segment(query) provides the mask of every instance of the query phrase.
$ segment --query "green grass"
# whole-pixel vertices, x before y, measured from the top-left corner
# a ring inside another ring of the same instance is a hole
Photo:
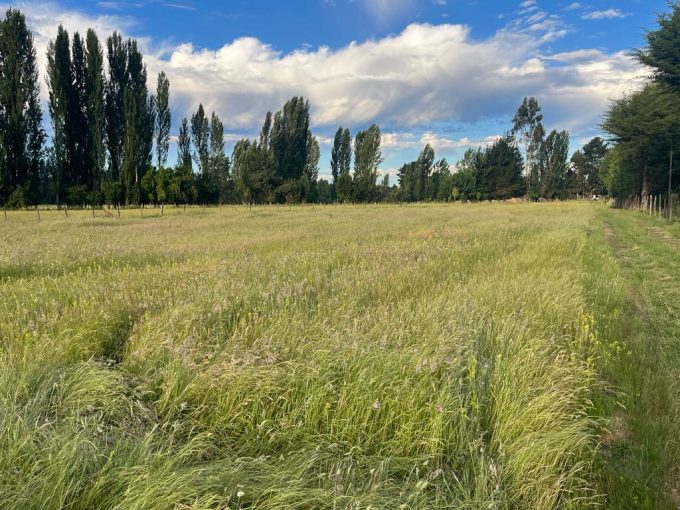
[[[92,218],[89,212],[13,212],[0,227],[0,508],[220,509],[579,508],[606,505],[616,508],[672,503],[676,418],[672,380],[680,359],[674,350],[679,312],[672,317],[663,311],[665,299],[635,282],[648,277],[626,253],[634,248],[639,230],[649,224],[670,238],[649,235],[639,254],[675,264],[671,277],[680,279],[678,255],[661,249],[680,233],[652,219],[582,203],[516,205],[265,207],[153,211],[123,211],[122,216]]]

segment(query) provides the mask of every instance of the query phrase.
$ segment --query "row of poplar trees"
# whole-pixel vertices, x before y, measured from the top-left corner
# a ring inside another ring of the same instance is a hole
[[[654,183],[654,147],[665,140],[653,131],[669,128],[664,119],[680,119],[673,90],[680,81],[669,70],[641,92],[614,104],[605,124],[607,131],[617,134],[617,149],[611,157],[605,143],[597,137],[568,159],[569,137],[567,131],[553,131],[546,136],[537,99],[526,97],[517,112],[512,130],[486,148],[469,149],[453,171],[445,159],[436,161],[432,146],[425,146],[418,159],[399,168],[398,185],[390,186],[387,174],[378,185],[379,169],[382,160],[380,128],[375,124],[355,134],[340,126],[335,135],[330,160],[332,182],[318,179],[320,151],[319,142],[310,129],[310,104],[302,97],[293,97],[277,113],[267,112],[258,140],[243,139],[236,143],[230,158],[225,155],[224,125],[214,111],[209,116],[202,106],[179,123],[177,164],[171,169],[167,166],[172,120],[170,108],[170,83],[164,72],[158,75],[155,91],[148,91],[146,67],[138,43],[115,32],[102,43],[93,30],[71,36],[60,26],[48,49],[46,79],[53,132],[52,143],[46,146],[39,95],[39,79],[33,38],[20,11],[10,8],[0,23],[0,205],[21,206],[43,202],[74,205],[244,202],[248,203],[405,201],[503,199],[526,195],[535,198],[562,198],[649,187]],[[650,35],[650,48],[639,52],[637,58],[650,65],[662,61],[656,46],[671,44],[661,36],[680,23],[677,6],[671,15],[661,17],[662,29]],[[644,161],[638,182],[628,169],[640,161]]]
[[[61,25],[48,47],[46,81],[49,94],[48,108],[53,130],[52,143],[47,146],[39,98],[40,88],[33,38],[20,11],[10,8],[0,24],[0,206],[24,206],[41,202],[72,205],[246,202],[264,203],[337,200],[334,182],[318,181],[320,146],[310,129],[310,105],[303,97],[293,97],[279,112],[267,114],[259,140],[244,139],[235,144],[231,158],[225,155],[224,126],[216,113],[208,114],[201,104],[190,119],[181,119],[177,141],[177,162],[174,168],[167,168],[172,120],[170,108],[170,83],[164,72],[158,75],[156,91],[147,90],[147,71],[138,43],[115,32],[102,43],[94,30],[70,35]],[[380,199],[377,183],[378,165],[382,162],[379,128],[375,125],[351,138],[348,130],[340,129],[343,147],[334,151],[335,167],[345,183],[341,196],[342,201],[364,201]],[[354,174],[348,174],[354,148]]]

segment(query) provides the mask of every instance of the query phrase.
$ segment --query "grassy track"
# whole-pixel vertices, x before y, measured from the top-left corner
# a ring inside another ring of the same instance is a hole
[[[677,508],[680,504],[680,349],[680,225],[667,226],[661,221],[642,214],[623,211],[607,210],[603,216],[609,240],[626,284],[627,303],[623,304],[620,320],[612,321],[613,337],[622,339],[621,345],[614,345],[611,363],[605,369],[605,377],[619,393],[618,397],[609,399],[604,407],[609,415],[610,432],[603,448],[604,491],[611,494],[607,504],[611,508],[646,508],[650,509]]]
[[[89,213],[11,213],[0,225],[0,406],[0,484],[0,508],[159,508],[329,508],[458,508],[541,509],[648,504],[658,488],[672,505],[673,440],[655,441],[655,434],[675,432],[673,366],[679,366],[672,348],[678,316],[665,315],[655,288],[634,283],[648,276],[633,257],[637,228],[647,233],[644,255],[676,264],[657,279],[680,277],[672,235],[658,223],[586,203],[527,205],[263,208],[166,210],[165,216],[126,211],[121,218],[89,218]],[[656,344],[648,343],[649,326],[663,315]],[[642,404],[636,390],[652,401]]]

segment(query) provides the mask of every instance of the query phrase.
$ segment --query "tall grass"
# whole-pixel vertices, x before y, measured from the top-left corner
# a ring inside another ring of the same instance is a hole
[[[598,388],[598,341],[589,326],[591,303],[616,291],[617,282],[593,277],[590,268],[612,265],[599,237],[591,234],[597,211],[587,204],[542,205],[272,208],[172,211],[161,217],[90,218],[43,212],[40,222],[29,213],[13,213],[0,227],[0,315],[0,434],[0,508],[159,508],[415,508],[585,508],[600,501],[592,481],[598,434],[590,400]]]

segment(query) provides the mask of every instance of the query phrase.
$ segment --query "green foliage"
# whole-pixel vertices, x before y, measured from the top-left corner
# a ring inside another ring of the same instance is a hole
[[[603,165],[609,149],[607,144],[601,137],[595,137],[585,144],[582,149],[577,151],[572,155],[571,164],[575,173],[575,181],[577,192],[580,196],[593,195],[604,195],[607,189],[604,184]]]
[[[617,162],[622,166],[616,173],[631,173],[628,177],[619,176],[615,198],[623,198],[633,195],[642,195],[644,200],[652,193],[656,193],[667,188],[668,158],[673,134],[680,132],[680,101],[676,92],[661,84],[650,84],[641,90],[613,102],[604,119],[602,128],[610,134],[617,147]]]
[[[202,104],[200,104],[198,109],[191,118],[191,137],[194,148],[193,157],[198,166],[199,174],[208,174],[210,167],[210,132],[211,134],[210,124]]]
[[[171,113],[169,104],[170,88],[170,84],[168,79],[164,72],[160,72],[158,76],[155,100],[155,117],[154,134],[156,147],[157,161],[157,167],[159,170],[165,166],[168,157],[171,123]]]
[[[105,108],[105,96],[104,61],[103,52],[97,36],[93,29],[88,29],[86,37],[86,72],[85,105],[86,119],[88,160],[92,166],[90,171],[91,187],[92,191],[101,191],[105,176],[106,164],[105,129],[106,125]]]
[[[380,148],[381,138],[381,133],[379,128],[376,124],[372,124],[367,130],[358,132],[354,140],[354,170],[352,191],[354,200],[359,202],[372,201],[377,198],[377,191],[376,186],[379,166],[383,160],[382,153]]]
[[[568,190],[571,178],[571,172],[569,164],[569,134],[565,131],[560,132],[553,130],[543,142],[537,163],[539,170],[539,188],[542,197],[548,199],[561,198],[565,198]]]
[[[39,82],[36,55],[32,36],[26,25],[25,17],[18,10],[9,8],[0,24],[0,204],[17,203],[14,191],[28,204],[37,203],[39,191],[39,175],[44,137],[39,94]]]
[[[524,148],[524,154],[526,165],[526,171],[528,190],[530,194],[538,192],[540,185],[538,181],[539,165],[540,154],[542,150],[545,131],[542,123],[543,117],[538,100],[534,97],[525,97],[518,109],[513,120],[513,127],[511,132],[513,136],[518,136]]]

